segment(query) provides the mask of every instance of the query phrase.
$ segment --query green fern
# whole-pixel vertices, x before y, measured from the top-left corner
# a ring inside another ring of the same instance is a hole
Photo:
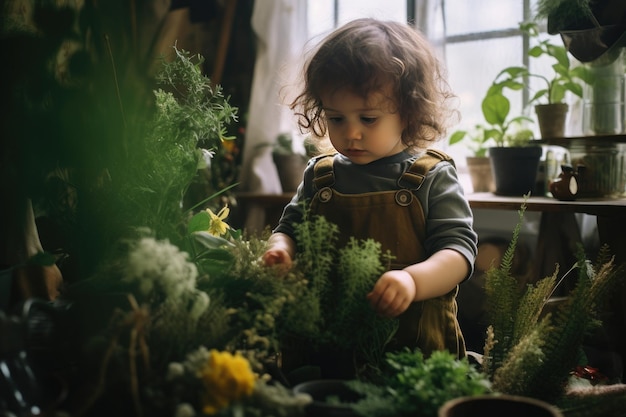
[[[484,362],[483,371],[492,378],[496,369],[501,366],[507,354],[514,344],[515,330],[515,315],[518,309],[520,300],[517,280],[511,275],[511,271],[515,250],[521,229],[521,225],[526,208],[525,202],[519,211],[519,220],[513,232],[512,239],[503,257],[499,267],[491,267],[486,274],[485,288],[487,299],[487,309],[494,334],[495,343],[489,350],[489,355]]]
[[[517,281],[510,271],[523,216],[526,206],[524,202],[519,212],[520,221],[514,230],[512,239],[499,268],[493,268],[487,272],[486,282],[488,312],[491,322],[486,337],[482,370],[492,378],[494,390],[504,393],[531,397],[554,403],[565,394],[571,371],[583,358],[582,345],[588,332],[599,323],[598,316],[608,296],[620,280],[622,268],[616,266],[607,247],[602,247],[596,260],[597,269],[586,258],[583,249],[579,248],[577,264],[557,282],[558,264],[554,274],[528,286],[524,294],[519,291]],[[575,287],[552,315],[545,312],[544,307],[558,285],[573,271],[578,271],[578,278]]]
[[[598,317],[599,311],[607,297],[619,282],[621,276],[618,269],[612,259],[600,265],[598,270],[594,271],[593,266],[584,259],[584,254],[581,249],[578,255],[579,259],[577,266],[579,273],[577,284],[554,315],[553,322],[554,330],[547,336],[545,349],[546,357],[543,367],[543,376],[537,379],[529,392],[531,396],[553,402],[557,400],[564,392],[569,376],[569,372],[578,364],[584,339],[591,329],[599,324]]]
[[[375,366],[382,361],[385,347],[397,330],[398,320],[379,317],[370,306],[366,297],[385,269],[385,265],[391,258],[391,254],[382,254],[381,244],[371,239],[358,240],[352,237],[343,248],[337,247],[339,228],[334,224],[329,222],[322,216],[311,216],[305,208],[303,221],[294,228],[298,244],[298,253],[296,257],[296,270],[308,279],[308,296],[316,301],[307,304],[319,320],[315,327],[309,326],[305,332],[303,328],[290,327],[292,334],[309,340],[312,347],[332,346],[342,350],[352,350],[356,356]]]

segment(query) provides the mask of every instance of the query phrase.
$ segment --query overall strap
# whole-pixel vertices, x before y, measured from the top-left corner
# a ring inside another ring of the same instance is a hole
[[[335,153],[327,154],[319,157],[314,166],[314,179],[313,179],[315,187],[319,190],[325,187],[329,187],[333,185],[335,181],[333,167],[333,162]]]
[[[454,161],[450,156],[443,152],[435,149],[430,148],[426,150],[425,154],[418,158],[414,162],[401,177],[398,182],[401,187],[416,190],[420,188],[428,172],[438,163],[444,161],[450,162],[454,167]],[[408,183],[408,186],[403,185]]]

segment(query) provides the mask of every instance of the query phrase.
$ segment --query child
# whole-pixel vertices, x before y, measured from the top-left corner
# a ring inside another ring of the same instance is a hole
[[[328,135],[335,151],[333,155],[316,157],[310,161],[296,195],[285,208],[278,225],[269,239],[263,260],[267,266],[279,265],[288,270],[296,254],[297,246],[293,226],[303,220],[303,202],[313,215],[323,215],[329,221],[338,225],[341,237],[362,239],[371,238],[381,243],[383,252],[389,250],[395,258],[392,269],[382,274],[367,297],[372,308],[384,317],[399,317],[400,327],[392,344],[393,350],[404,347],[419,348],[428,356],[432,351],[446,349],[460,357],[465,356],[465,344],[456,319],[456,295],[459,284],[471,275],[477,250],[477,235],[472,228],[473,218],[451,159],[441,152],[426,148],[444,136],[447,116],[454,113],[447,108],[447,101],[452,98],[442,77],[438,62],[426,39],[416,30],[405,24],[358,18],[327,36],[307,63],[303,91],[290,106],[299,117],[299,125],[320,138]]]

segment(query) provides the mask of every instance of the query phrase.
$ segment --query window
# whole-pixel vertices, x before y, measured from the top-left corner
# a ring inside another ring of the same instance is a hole
[[[324,34],[335,28],[354,19],[364,17],[374,17],[387,20],[403,21],[404,22],[411,20],[413,16],[411,10],[407,5],[412,1],[402,0],[388,0],[384,2],[380,2],[380,0],[308,0],[308,28],[311,39]]]
[[[452,88],[459,98],[459,108],[462,118],[458,128],[469,129],[483,121],[481,103],[487,89],[501,69],[511,66],[528,65],[527,53],[529,41],[519,29],[519,23],[530,18],[533,5],[530,0],[509,1],[493,0],[444,0],[444,12],[446,28],[446,64],[448,71],[448,78]],[[506,92],[511,101],[511,114],[520,114],[524,108],[530,93],[526,90],[518,93]],[[469,150],[458,148],[449,150],[460,163]]]

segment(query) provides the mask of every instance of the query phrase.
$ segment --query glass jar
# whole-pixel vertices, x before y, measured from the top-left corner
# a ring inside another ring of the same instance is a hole
[[[584,144],[577,144],[569,147],[569,163],[571,164],[578,176],[578,191],[577,198],[610,198],[621,197],[624,193],[624,155],[618,144],[594,144],[589,142]]]

